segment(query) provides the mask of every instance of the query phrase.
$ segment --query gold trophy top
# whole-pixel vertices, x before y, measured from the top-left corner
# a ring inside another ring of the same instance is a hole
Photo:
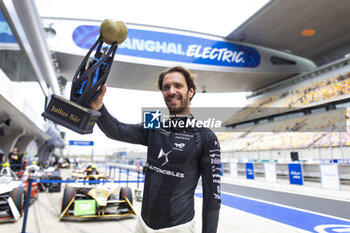
[[[124,42],[125,39],[127,38],[128,30],[124,23],[122,21],[118,21],[111,19],[105,19],[101,24],[100,28],[100,32],[102,36],[102,40],[106,43],[110,45],[114,42],[117,42],[117,46]]]

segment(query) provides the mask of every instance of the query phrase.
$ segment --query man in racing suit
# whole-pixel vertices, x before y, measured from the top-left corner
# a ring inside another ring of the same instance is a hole
[[[145,129],[142,124],[125,124],[120,122],[110,114],[102,102],[107,86],[102,86],[102,94],[89,106],[94,110],[100,110],[101,116],[96,123],[108,137],[116,140],[148,146],[146,169],[141,216],[138,221],[135,232],[151,232],[153,228],[161,232],[194,232],[194,194],[200,175],[202,179],[203,195],[202,233],[212,233],[217,231],[220,203],[220,147],[216,136],[210,129],[202,127],[196,127],[194,118],[190,113],[190,101],[195,93],[195,85],[191,74],[187,69],[178,66],[169,69],[160,74],[158,86],[162,93],[171,117],[166,128],[164,124],[158,129]]]

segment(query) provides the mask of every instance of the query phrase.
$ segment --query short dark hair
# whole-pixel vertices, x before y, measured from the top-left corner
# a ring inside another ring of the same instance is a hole
[[[159,75],[158,86],[159,90],[163,91],[162,90],[162,86],[163,80],[165,76],[166,75],[170,73],[177,72],[182,73],[185,78],[187,85],[189,91],[191,87],[194,91],[194,93],[192,97],[190,98],[192,99],[196,92],[196,86],[194,80],[194,76],[189,70],[184,67],[180,66],[175,66],[164,71]]]

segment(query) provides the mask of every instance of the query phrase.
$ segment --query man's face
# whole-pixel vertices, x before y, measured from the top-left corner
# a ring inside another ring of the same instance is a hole
[[[181,73],[177,72],[173,72],[165,75],[163,80],[162,87],[162,93],[166,104],[168,108],[171,115],[186,115],[190,114],[190,99],[194,93],[193,89],[188,90],[187,84],[185,78]]]

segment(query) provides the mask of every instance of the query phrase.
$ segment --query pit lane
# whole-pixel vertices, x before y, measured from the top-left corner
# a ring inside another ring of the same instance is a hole
[[[107,218],[96,218],[88,219],[84,218],[60,220],[61,203],[65,184],[62,184],[61,191],[56,193],[43,192],[39,193],[39,198],[29,208],[26,229],[26,233],[92,233],[101,232],[106,233],[113,232],[128,233],[134,232],[137,216],[131,216]],[[232,194],[225,192],[223,196],[231,196],[229,199],[222,199],[218,229],[218,233],[235,232],[246,233],[257,232],[282,233],[310,232],[297,227],[274,220],[252,213],[248,210],[239,209],[241,203],[236,201],[234,205],[227,204],[227,201],[232,201]],[[201,232],[201,218],[202,206],[201,189],[197,188],[195,198],[195,224],[196,232]],[[22,217],[14,222],[0,222],[0,232],[22,232],[23,220],[25,219]],[[141,207],[141,202],[137,201],[133,192],[133,207],[136,213],[140,215]],[[61,175],[64,180],[72,175],[72,169],[61,169]],[[129,183],[128,186],[134,190],[138,185],[135,183]],[[126,174],[124,172],[119,179],[126,181]],[[252,209],[256,209],[256,202],[252,205],[247,205]],[[115,173],[113,177],[119,177],[119,173]],[[127,186],[123,182],[120,186]]]
[[[26,232],[33,233],[70,233],[74,232],[81,233],[90,233],[103,231],[104,232],[122,232],[124,233],[133,232],[137,216],[132,216],[105,218],[79,219],[60,220],[61,203],[65,184],[62,184],[60,192],[48,193],[50,192],[40,192],[37,200],[29,206],[26,228]],[[0,223],[0,232],[22,232],[23,220],[25,219],[22,217],[14,222],[4,222]],[[72,172],[72,169],[61,169],[61,175],[64,180],[70,176]],[[134,197],[133,207],[139,215],[141,208],[141,202],[138,202]],[[136,188],[136,184],[130,183],[127,185],[133,189]],[[121,186],[126,186],[126,184],[122,182]]]

